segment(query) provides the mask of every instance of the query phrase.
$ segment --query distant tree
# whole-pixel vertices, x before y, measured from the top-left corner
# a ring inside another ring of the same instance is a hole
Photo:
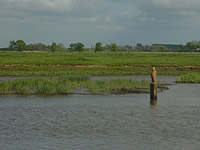
[[[69,45],[69,49],[74,50],[75,50],[76,44],[75,43],[72,43]]]
[[[169,50],[168,49],[166,46],[160,46],[160,50],[161,52],[165,52]]]
[[[194,43],[197,47],[200,43],[200,41],[192,41],[192,43]]]
[[[26,49],[26,43],[22,40],[17,40],[16,43],[16,48],[20,51],[22,51]]]
[[[148,45],[146,45],[143,47],[145,51],[150,51],[151,47]]]
[[[185,46],[181,44],[179,46],[179,50],[180,52],[184,52],[185,48]]]
[[[187,46],[189,50],[195,50],[197,48],[195,44],[196,43],[190,42],[189,42],[185,45]]]
[[[58,48],[62,50],[66,49],[63,43],[59,43],[58,46]]]
[[[117,44],[116,43],[112,43],[111,46],[111,51],[113,52],[117,52],[118,50]]]
[[[106,44],[104,47],[104,51],[110,51],[111,49],[111,44]]]
[[[104,49],[101,42],[97,42],[99,43],[96,43],[95,50],[95,52],[102,52]]]
[[[31,44],[27,45],[27,48],[25,49],[32,50],[47,50],[48,48],[45,44],[39,43],[35,43],[37,44]],[[50,48],[49,47],[49,49],[50,49]]]
[[[143,51],[144,50],[144,46],[140,43],[137,43],[136,47],[134,48],[138,51]]]
[[[28,46],[27,44],[27,49],[29,50],[33,50],[34,49],[33,46],[34,48],[33,44],[29,44]]]
[[[58,47],[56,43],[54,41],[51,46],[51,51],[54,52],[56,51]]]
[[[127,45],[118,45],[117,47],[118,51],[122,51],[120,52],[127,51],[132,51],[133,50],[133,46]],[[112,48],[112,45],[111,46]]]
[[[129,45],[125,45],[124,47],[125,51],[132,51],[133,50],[133,46]]]
[[[125,45],[125,48],[128,50],[132,50],[133,48],[133,46],[127,45]]]
[[[136,46],[142,47],[144,46],[140,43],[136,43],[138,44]]]
[[[73,51],[83,52],[84,48],[84,44],[83,44],[79,42],[77,43],[71,43],[69,46],[71,47],[69,49]]]
[[[47,46],[45,44],[41,43],[36,43],[38,44],[34,44],[38,50],[43,50],[47,49]]]
[[[13,49],[16,48],[16,43],[13,39],[13,41],[10,41],[9,48]]]

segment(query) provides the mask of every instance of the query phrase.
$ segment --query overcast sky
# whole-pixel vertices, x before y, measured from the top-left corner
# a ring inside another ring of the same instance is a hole
[[[159,43],[171,43],[184,44],[188,41],[196,40],[200,40],[200,0],[0,0],[0,47],[6,47],[9,45],[9,41],[14,40],[22,39],[28,44],[41,42],[46,44],[50,44],[52,40],[57,43],[61,42],[67,46],[73,42],[83,42],[88,47],[100,41],[104,44],[116,43],[120,45],[126,45],[124,44],[134,45],[138,43],[148,44]]]

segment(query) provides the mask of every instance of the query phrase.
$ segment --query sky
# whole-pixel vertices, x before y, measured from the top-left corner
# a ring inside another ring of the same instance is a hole
[[[150,45],[155,43],[172,44],[186,44],[187,41],[200,40],[200,0],[0,0],[0,47],[8,47],[9,41],[23,39],[27,44],[34,43],[38,43],[51,44],[52,42],[63,43],[67,48],[70,43],[81,42],[89,47],[97,42],[101,42],[104,44],[116,43],[119,45],[136,45],[137,43],[148,44]]]

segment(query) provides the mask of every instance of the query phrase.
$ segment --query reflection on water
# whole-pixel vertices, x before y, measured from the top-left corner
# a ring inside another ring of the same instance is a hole
[[[117,150],[131,150],[136,149],[147,150],[166,150],[170,149],[177,150],[199,149],[200,145],[200,115],[200,85],[185,84],[181,85],[172,85],[169,90],[158,94],[158,106],[149,106],[149,94],[140,94],[100,96],[73,95],[69,96],[41,97],[31,96],[32,97],[9,96],[0,96],[0,149],[19,150],[23,149],[42,150],[56,149],[61,150],[65,149],[70,150],[108,150],[112,149]]]

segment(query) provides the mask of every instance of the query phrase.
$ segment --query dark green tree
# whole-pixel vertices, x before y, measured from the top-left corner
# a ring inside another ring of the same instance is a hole
[[[197,48],[200,48],[200,44],[199,45],[198,43]]]
[[[13,41],[10,41],[9,48],[12,49],[16,48],[16,43],[13,39]]]
[[[69,46],[71,47],[69,49],[73,51],[83,52],[84,48],[84,44],[83,44],[79,42],[77,43],[71,43]]]
[[[181,44],[179,46],[179,50],[180,52],[184,52],[185,48],[185,46]]]
[[[150,51],[151,50],[151,46],[147,45],[144,46],[144,51]]]
[[[135,48],[136,51],[143,51],[144,50],[144,46],[140,43],[137,43],[136,47]]]
[[[101,42],[97,42],[99,43],[96,43],[95,50],[95,52],[102,52],[104,49]]]
[[[196,47],[195,43],[191,42],[189,42],[185,45],[187,46],[189,50],[195,50],[196,48]]]
[[[132,50],[133,48],[133,46],[127,45],[125,45],[126,50]]]
[[[118,50],[117,44],[116,43],[112,43],[111,48],[112,53],[113,52],[117,52]]]
[[[15,46],[16,44],[16,48],[20,51],[22,51],[26,49],[26,43],[22,40],[17,40]]]
[[[50,50],[51,50],[51,45],[47,45],[47,49]]]
[[[41,43],[37,43],[35,44],[31,44],[27,45],[27,49],[30,50],[47,50],[48,48],[45,44]]]
[[[56,43],[54,41],[51,46],[51,51],[54,52],[56,51],[58,47]]]

